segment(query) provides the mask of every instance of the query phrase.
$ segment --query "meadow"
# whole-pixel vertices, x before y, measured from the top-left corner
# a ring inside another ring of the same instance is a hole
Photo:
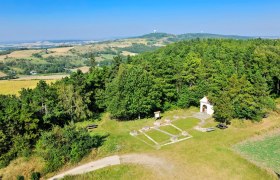
[[[102,120],[98,122],[99,126],[97,129],[92,131],[92,133],[108,133],[110,135],[105,143],[98,151],[96,159],[110,155],[116,154],[139,153],[150,154],[167,160],[170,164],[170,166],[174,166],[175,175],[171,177],[162,172],[158,176],[162,179],[178,179],[186,177],[193,179],[203,179],[206,177],[209,179],[239,179],[277,179],[274,173],[270,170],[257,165],[249,161],[234,150],[233,146],[242,141],[253,136],[265,134],[271,130],[280,128],[279,114],[273,112],[268,119],[264,119],[261,123],[256,123],[249,121],[234,120],[229,129],[223,130],[216,129],[215,131],[207,133],[199,132],[192,129],[197,123],[197,119],[189,119],[186,121],[178,120],[177,124],[184,126],[193,137],[185,141],[162,147],[161,149],[157,150],[129,135],[129,131],[146,125],[150,125],[155,121],[152,119],[144,119],[139,121],[119,122],[110,119],[106,113]],[[105,177],[108,179],[114,179],[114,174],[123,174],[123,167],[116,166],[77,176],[65,178],[68,179],[84,179],[98,177]],[[186,110],[181,110],[171,111],[164,114],[164,118],[171,118],[175,115],[189,115],[199,110],[194,108]],[[156,170],[150,167],[147,171],[148,175],[142,176],[137,172],[133,179],[150,179],[154,178],[154,174],[149,172]],[[135,172],[142,171],[143,167],[131,166],[125,166],[125,171],[129,174]],[[217,124],[212,119],[208,119],[205,127],[215,126]],[[129,179],[132,177],[121,176],[121,179]],[[83,127],[91,122],[79,124]],[[278,157],[273,157],[276,162]],[[90,161],[88,159],[84,161]],[[112,174],[112,177],[108,176]]]

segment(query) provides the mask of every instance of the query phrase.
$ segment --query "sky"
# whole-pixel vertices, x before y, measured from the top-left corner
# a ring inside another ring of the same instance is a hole
[[[154,31],[176,34],[191,33],[198,33],[202,32],[209,33],[237,35],[262,36],[280,36],[280,0],[0,0],[0,41],[48,40],[96,40],[105,38],[124,37],[135,36],[150,33]]]

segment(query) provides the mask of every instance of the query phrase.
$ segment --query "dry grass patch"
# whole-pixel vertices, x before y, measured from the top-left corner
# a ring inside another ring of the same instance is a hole
[[[22,158],[17,158],[17,159],[12,161],[6,168],[0,169],[0,176],[2,176],[2,179],[5,180],[11,180],[16,179],[18,175],[23,175],[26,179],[30,179],[30,176],[32,172],[42,172],[44,165],[43,160],[37,157],[31,157],[30,159]]]
[[[122,54],[124,56],[128,56],[128,55],[132,56],[136,56],[137,54],[138,53],[134,53],[127,51],[122,51],[121,55]]]
[[[80,70],[84,73],[85,73],[89,72],[90,68],[91,67],[85,66],[81,67],[77,68],[71,70],[75,72],[78,70]]]
[[[58,48],[52,48],[48,49],[49,54],[48,52],[48,54],[44,54],[43,57],[45,58],[51,56],[60,56],[71,55],[71,52],[69,52],[70,50],[74,48],[75,47],[60,47]]]

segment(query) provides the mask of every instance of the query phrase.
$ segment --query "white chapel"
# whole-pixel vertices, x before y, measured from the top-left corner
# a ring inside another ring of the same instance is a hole
[[[213,106],[209,101],[207,97],[206,96],[200,100],[200,112],[210,114],[208,115],[212,115],[214,113]]]

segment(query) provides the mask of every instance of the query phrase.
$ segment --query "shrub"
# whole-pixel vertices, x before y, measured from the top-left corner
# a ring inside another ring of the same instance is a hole
[[[24,180],[24,176],[20,175],[18,175],[17,178],[17,180]]]
[[[38,172],[32,172],[31,175],[31,180],[39,180],[41,176],[42,175]]]
[[[39,140],[36,145],[36,150],[37,154],[46,160],[46,167],[45,172],[51,172],[56,170],[63,165],[68,162],[77,162],[82,159],[85,155],[89,153],[92,148],[96,148],[100,146],[104,140],[105,136],[98,136],[100,135],[90,136],[86,129],[77,129],[75,126],[71,125],[63,128],[57,127],[53,128],[53,130],[49,132],[44,132]]]

